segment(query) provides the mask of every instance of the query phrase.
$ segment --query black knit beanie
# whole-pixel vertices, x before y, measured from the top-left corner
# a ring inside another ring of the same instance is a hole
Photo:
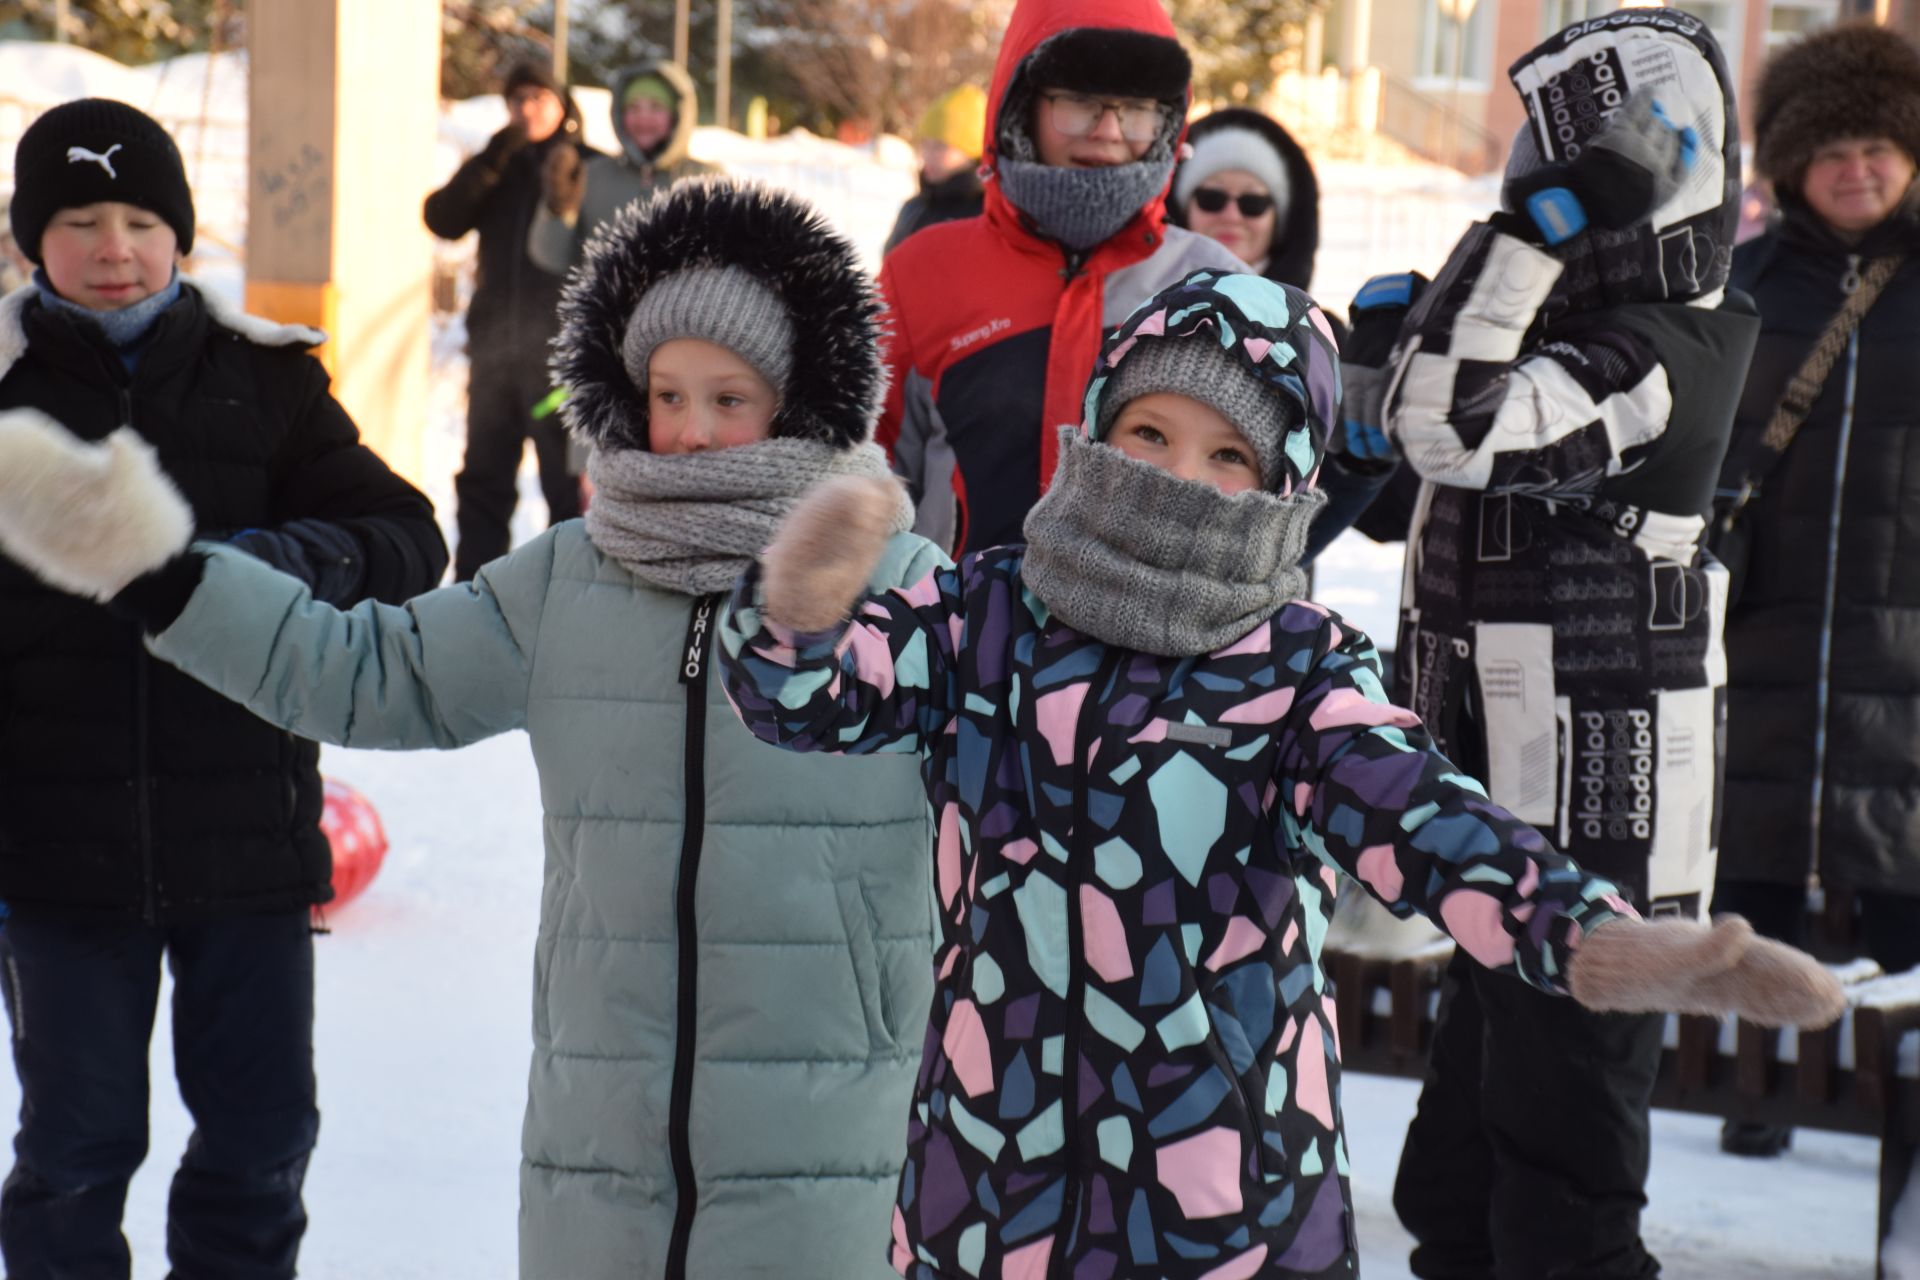
[[[553,74],[550,64],[537,60],[527,60],[514,65],[507,73],[501,91],[503,97],[509,97],[519,88],[532,86],[547,90],[564,99],[567,95],[564,88]]]
[[[65,103],[44,113],[20,136],[15,155],[15,193],[10,206],[11,230],[23,254],[38,265],[42,235],[51,219],[60,210],[109,201],[131,204],[156,214],[174,230],[181,254],[191,252],[195,228],[195,210],[181,155],[173,139],[159,123],[132,106],[108,99],[88,98]]]

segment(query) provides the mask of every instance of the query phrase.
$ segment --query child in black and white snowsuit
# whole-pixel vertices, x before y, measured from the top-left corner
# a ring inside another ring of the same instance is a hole
[[[1530,117],[1514,143],[1501,213],[1471,229],[1419,300],[1381,280],[1361,300],[1410,307],[1387,370],[1384,430],[1424,482],[1409,544],[1396,692],[1496,801],[1542,829],[1576,860],[1625,886],[1642,912],[1701,916],[1712,881],[1725,668],[1720,642],[1726,576],[1701,546],[1712,490],[1757,327],[1749,308],[1724,300],[1737,208],[1740,150],[1729,74],[1707,27],[1685,13],[1627,9],[1560,32],[1511,68]],[[1660,1016],[1603,1016],[1543,997],[1458,959],[1452,969],[1425,1090],[1403,1157],[1395,1205],[1418,1241],[1412,1269],[1428,1280],[1470,1275],[1532,1280],[1572,1267],[1583,1277],[1639,1277],[1656,1271],[1637,1235],[1649,1154],[1647,1108],[1661,1048]]]

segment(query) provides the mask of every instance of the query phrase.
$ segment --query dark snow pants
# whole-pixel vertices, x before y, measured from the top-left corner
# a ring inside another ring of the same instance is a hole
[[[1616,1280],[1656,1276],[1660,1268],[1643,1247],[1638,1231],[1650,1158],[1649,1104],[1660,1061],[1663,1016],[1598,1014],[1475,964],[1462,949],[1448,967],[1427,1077],[1405,1144],[1394,1192],[1395,1211],[1417,1242],[1409,1267],[1420,1280]]]
[[[0,1193],[0,1244],[9,1280],[122,1280],[130,1274],[129,1248],[120,1228],[129,1181],[147,1153],[150,1045],[164,953],[172,975],[175,1075],[195,1127],[169,1193],[167,1243],[174,1276],[184,1280],[280,1280],[292,1276],[307,1218],[300,1192],[318,1128],[312,1055],[313,951],[307,910],[159,929],[130,921],[81,922],[16,907],[0,932],[0,970],[22,1098],[15,1164]]]
[[[518,500],[517,478],[527,438],[532,437],[550,524],[576,518],[582,513],[580,478],[571,470],[566,433],[558,413],[536,422],[531,411],[552,390],[543,348],[510,356],[474,352],[469,381],[468,429],[463,466],[455,481],[458,538],[454,566],[456,581],[469,581],[480,567],[510,550],[510,522]]]
[[[1855,894],[1860,926],[1860,949],[1889,974],[1905,972],[1920,966],[1920,897],[1862,889]],[[1716,883],[1713,912],[1745,916],[1759,934],[1803,948],[1807,941],[1807,892],[1804,886],[1724,879]]]

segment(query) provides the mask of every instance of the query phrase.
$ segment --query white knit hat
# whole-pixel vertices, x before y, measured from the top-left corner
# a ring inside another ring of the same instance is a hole
[[[1240,170],[1251,174],[1263,184],[1274,201],[1276,217],[1284,222],[1290,195],[1290,186],[1284,161],[1272,144],[1251,129],[1227,127],[1206,134],[1192,144],[1192,155],[1181,167],[1175,181],[1174,201],[1182,213],[1190,216],[1189,202],[1194,191],[1203,181],[1225,171]]]

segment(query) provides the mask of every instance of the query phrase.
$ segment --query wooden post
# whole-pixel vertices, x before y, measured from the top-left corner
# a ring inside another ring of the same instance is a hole
[[[566,84],[568,76],[568,52],[569,30],[568,0],[555,0],[553,28],[553,47],[552,72],[555,80],[562,85]]]
[[[365,440],[397,469],[418,481],[428,398],[432,242],[421,221],[421,205],[433,184],[438,123],[439,28],[438,5],[394,5],[388,0],[254,0],[248,7],[250,82],[250,165],[246,300],[249,310],[270,319],[322,328],[332,339],[319,352],[334,376],[334,391],[358,424]]]
[[[690,22],[690,0],[675,0],[675,16],[673,42],[673,60],[683,68],[689,66]]]
[[[714,123],[721,128],[730,128],[730,108],[733,0],[716,0],[717,15],[716,36],[716,62]]]

